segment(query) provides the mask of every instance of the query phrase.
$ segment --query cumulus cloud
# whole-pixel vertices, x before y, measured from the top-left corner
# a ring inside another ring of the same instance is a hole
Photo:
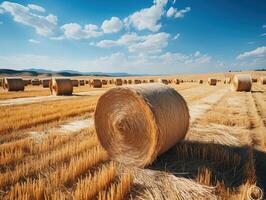
[[[34,28],[37,34],[44,36],[47,36],[52,35],[54,30],[55,30],[57,23],[57,17],[51,14],[47,15],[47,16],[35,14],[31,12],[31,8],[21,5],[17,3],[7,2],[9,1],[4,1],[1,5],[0,3],[0,8],[4,9],[5,12],[9,13],[13,16],[13,20],[17,22]]]
[[[39,44],[40,42],[40,41],[32,39],[27,40],[31,43],[35,44]]]
[[[136,12],[124,19],[124,22],[127,27],[129,27],[131,26],[138,30],[149,30],[153,32],[159,31],[160,27],[161,29],[161,25],[159,22],[165,11],[164,10],[165,5],[167,4],[167,0],[156,0],[152,6],[148,8],[141,9],[141,10]]]
[[[164,32],[159,32],[161,33],[147,35],[143,36],[137,35],[136,33],[132,33],[126,34],[122,36],[117,40],[103,40],[97,43],[96,42],[96,46],[104,48],[115,46],[123,46],[127,47],[128,51],[132,53],[147,54],[152,54],[160,52],[168,45],[168,40],[170,36],[170,35]]]
[[[105,20],[102,24],[101,28],[102,28],[104,33],[114,33],[118,32],[122,29],[123,25],[122,21],[117,17],[113,17],[109,20]]]
[[[45,12],[45,9],[43,7],[33,4],[28,4],[28,8],[31,8],[29,9],[34,10],[40,12]]]
[[[263,46],[259,47],[251,51],[248,51],[238,55],[237,58],[239,60],[247,58],[256,57],[261,57],[266,56],[266,46]]]
[[[171,17],[178,18],[182,18],[186,15],[185,14],[191,11],[191,8],[189,7],[184,8],[186,9],[177,10],[176,8],[170,7],[167,12],[166,15],[169,19]]]
[[[92,24],[88,24],[83,27],[80,25],[76,23],[70,23],[66,24],[65,23],[62,27],[61,25],[61,30],[63,31],[64,35],[64,37],[61,36],[56,38],[51,38],[54,39],[60,39],[58,40],[65,38],[77,40],[82,39],[87,39],[89,38],[101,36],[103,34],[99,29],[97,25]]]

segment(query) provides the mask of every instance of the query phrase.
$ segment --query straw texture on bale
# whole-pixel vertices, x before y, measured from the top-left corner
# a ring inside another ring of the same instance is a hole
[[[175,90],[163,84],[153,83],[146,84],[127,86],[111,89],[102,95],[98,101],[95,112],[95,127],[99,140],[101,144],[115,160],[128,164],[142,167],[151,163],[159,155],[165,152],[179,141],[183,139],[187,132],[189,124],[189,114],[187,104],[181,95]]]
[[[158,82],[161,83],[168,85],[168,80],[166,79],[159,79]]]
[[[24,82],[22,78],[18,77],[8,77],[4,78],[3,84],[3,88],[8,90],[9,91],[24,91]]]
[[[135,79],[134,82],[134,84],[141,84],[141,80]]]
[[[99,79],[93,79],[91,85],[95,88],[101,88],[102,86],[102,81]]]
[[[49,88],[50,84],[50,79],[46,79],[42,80],[43,89],[44,88]]]
[[[85,80],[79,80],[79,85],[84,86],[85,84]]]
[[[79,85],[79,81],[77,79],[73,79],[71,80],[73,87],[78,87]]]
[[[41,84],[41,81],[38,79],[32,79],[31,82],[32,85],[36,85],[36,86]]]
[[[107,85],[108,81],[103,79],[102,81],[102,85]]]
[[[115,85],[117,86],[121,86],[123,84],[123,80],[121,79],[115,79]]]
[[[264,76],[260,78],[261,85],[262,84],[266,84],[266,76]]]
[[[73,91],[73,87],[71,79],[67,78],[52,78],[50,82],[50,90],[52,94],[57,95],[72,95]]]
[[[233,77],[232,84],[232,90],[237,91],[247,91],[247,92],[251,90],[252,84],[252,80],[251,75],[247,74],[238,74]]]
[[[214,85],[214,87],[217,83],[217,79],[211,78],[208,79],[208,84],[210,85]]]

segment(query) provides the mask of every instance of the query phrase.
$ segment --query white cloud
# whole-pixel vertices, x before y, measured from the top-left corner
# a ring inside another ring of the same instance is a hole
[[[200,51],[196,51],[194,54],[195,57],[197,57],[201,55]]]
[[[264,33],[260,35],[264,37],[265,35],[266,37],[266,33]]]
[[[173,38],[173,40],[175,40],[179,38],[180,37],[180,33],[177,33]]]
[[[164,7],[167,3],[168,0],[156,0],[158,1],[154,1],[154,3],[150,8],[146,8],[142,9],[141,10],[136,12],[124,19],[124,22],[127,27],[133,26],[135,29],[140,30],[149,30],[153,32],[154,32],[158,31],[161,27],[161,25],[162,24],[158,23],[165,11],[164,12]]]
[[[263,47],[259,47],[254,50],[246,52],[243,53],[238,55],[237,58],[237,59],[241,59],[253,57],[261,57],[266,56],[266,46],[261,46]]]
[[[40,12],[45,12],[45,9],[43,7],[33,4],[28,4],[28,7],[32,10],[34,10]]]
[[[160,33],[153,34],[142,36],[140,36],[135,33],[131,33],[123,35],[122,37],[117,40],[103,40],[97,43],[96,42],[96,46],[104,48],[115,46],[123,46],[127,47],[129,52],[133,53],[144,54],[153,54],[161,52],[168,44],[168,40],[170,36],[170,35],[164,32],[160,32]]]
[[[105,20],[102,24],[101,28],[102,28],[104,33],[114,33],[118,32],[122,29],[123,25],[122,21],[117,17],[113,17],[109,20]]]
[[[6,11],[5,10],[1,8],[1,4],[0,7],[0,14],[2,14]]]
[[[30,8],[19,4],[6,1],[4,1],[0,6],[0,7],[13,16],[13,20],[19,23],[21,23],[25,25],[33,27],[36,31],[37,34],[45,36],[49,36],[52,35],[56,27],[57,23],[57,17],[51,14],[47,15],[48,16],[39,15],[32,13]]]
[[[31,43],[35,44],[39,44],[40,42],[40,41],[32,39],[27,40]]]
[[[61,28],[64,34],[64,37],[68,38],[69,39],[79,40],[80,39],[87,39],[89,38],[101,36],[103,33],[100,31],[99,30],[98,26],[93,24],[88,24],[83,27],[85,28],[82,28],[79,24],[75,23],[67,23],[69,24],[64,24]],[[62,39],[64,38],[62,36],[59,37],[57,37],[57,38]],[[55,38],[53,38],[53,39],[57,39]]]
[[[166,15],[169,19],[170,17],[179,18],[183,18],[185,14],[191,11],[191,8],[189,7],[184,8],[186,9],[178,10],[172,7],[170,7],[167,12]]]
[[[266,28],[266,24],[265,23],[262,27],[262,28]]]

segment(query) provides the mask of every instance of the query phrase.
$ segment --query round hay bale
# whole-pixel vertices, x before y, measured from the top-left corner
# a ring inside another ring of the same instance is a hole
[[[79,84],[80,86],[84,86],[85,84],[85,80],[79,80]]]
[[[123,84],[123,80],[121,79],[115,79],[115,85],[118,86],[124,85]]]
[[[31,81],[31,85],[36,86],[37,86],[41,85],[41,81],[38,79],[32,79]]]
[[[53,95],[58,95],[56,96],[65,95],[67,96],[72,95],[73,91],[73,87],[72,80],[68,78],[52,78],[50,81],[50,90]]]
[[[260,78],[261,85],[262,84],[266,84],[266,76],[264,76]]]
[[[185,80],[180,80],[180,83],[183,83],[184,81]]]
[[[123,81],[123,84],[127,84],[128,82],[125,78]]]
[[[148,81],[147,80],[143,80],[142,83],[148,83]]]
[[[128,82],[128,84],[132,84],[132,80],[129,79]]]
[[[154,79],[150,79],[149,82],[150,83],[154,83],[155,82]]]
[[[141,80],[135,79],[134,82],[134,84],[141,84]]]
[[[217,83],[217,79],[211,78],[208,79],[208,84],[211,85],[215,86]]]
[[[199,80],[199,84],[203,84],[203,80]]]
[[[231,78],[229,77],[227,78],[226,79],[226,83],[229,84],[231,83]]]
[[[3,79],[1,77],[0,82],[0,86],[3,86]]]
[[[124,163],[143,167],[151,163],[159,155],[165,152],[185,137],[189,126],[189,111],[185,100],[176,90],[163,84],[153,83],[146,84],[127,86],[111,89],[102,95],[98,101],[95,112],[95,128],[101,145],[108,151],[109,155],[116,160]]]
[[[23,79],[24,86],[28,86],[28,80],[25,80]]]
[[[42,82],[43,88],[49,88],[50,84],[50,80],[52,79],[43,79]]]
[[[93,79],[91,83],[91,84],[93,87],[94,88],[102,88],[102,81],[99,79]]]
[[[104,79],[100,80],[102,81],[102,85],[107,85],[108,83],[108,81]]]
[[[89,84],[89,80],[85,80],[85,84]]]
[[[231,89],[234,91],[245,91],[247,92],[251,90],[252,84],[252,80],[251,75],[247,74],[239,74],[234,76],[232,81],[232,85]]]
[[[257,82],[258,81],[257,78],[252,78],[252,82]]]
[[[180,84],[180,80],[177,78],[175,79],[174,80],[175,85],[176,84]]]
[[[76,79],[71,79],[71,80],[73,87],[78,87],[79,85],[79,81]]]
[[[22,78],[18,77],[5,77],[3,81],[3,88],[8,90],[9,91],[24,91],[24,82]]]
[[[166,79],[158,79],[158,82],[161,83],[168,85],[168,80]]]

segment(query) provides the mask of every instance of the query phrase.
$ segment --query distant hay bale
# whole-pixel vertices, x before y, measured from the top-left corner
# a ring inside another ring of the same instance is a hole
[[[154,83],[155,82],[154,79],[150,79],[149,82],[150,83]]]
[[[112,80],[109,80],[109,84],[111,85],[112,84]]]
[[[199,80],[199,83],[202,84],[203,84],[203,80]]]
[[[257,78],[252,78],[252,82],[257,82],[258,81]]]
[[[217,83],[217,79],[211,78],[208,79],[208,84],[211,85],[215,86]]]
[[[141,84],[141,80],[135,79],[134,82],[134,84]]]
[[[25,80],[23,79],[24,86],[27,86],[28,84],[28,80]]]
[[[115,84],[116,86],[120,86],[123,85],[123,80],[119,78],[117,79],[115,79]]]
[[[0,87],[3,86],[3,79],[1,77],[0,82]]]
[[[233,77],[231,89],[234,91],[245,91],[247,92],[251,90],[252,84],[252,80],[251,75],[247,74],[238,74]]]
[[[43,88],[49,88],[50,84],[50,80],[52,79],[43,79],[42,82]]]
[[[125,78],[123,81],[124,84],[127,84],[128,82]]]
[[[37,86],[41,85],[41,81],[38,79],[32,79],[31,82],[32,85]]]
[[[262,84],[266,84],[266,76],[264,76],[260,78],[260,83]]]
[[[176,84],[180,84],[180,80],[177,78],[175,79],[174,80],[175,85]]]
[[[143,80],[142,83],[148,83],[148,81],[147,80]]]
[[[168,80],[166,79],[158,79],[158,82],[161,83],[168,85]]]
[[[67,95],[72,95],[73,91],[73,87],[72,80],[68,78],[52,78],[50,81],[50,90],[53,95],[58,95],[56,96],[64,95],[69,96]]]
[[[85,80],[85,84],[89,84],[89,80]]]
[[[24,91],[24,82],[22,78],[18,77],[5,77],[3,81],[3,88],[8,90],[9,91]]]
[[[129,79],[128,82],[128,84],[132,84],[132,80]]]
[[[79,80],[79,84],[80,86],[84,86],[85,84],[85,80]]]
[[[181,83],[183,83],[185,81],[181,79],[180,82]]]
[[[189,124],[189,114],[186,102],[182,96],[174,89],[163,84],[153,83],[120,87],[111,89],[102,95],[98,101],[95,112],[95,127],[100,143],[108,152],[110,156],[119,161],[124,163],[143,167],[151,163],[159,155],[165,152],[179,141],[183,139],[187,132]]]
[[[107,85],[108,83],[108,81],[104,79],[100,80],[102,81],[102,85]]]
[[[91,85],[95,88],[102,88],[102,81],[99,79],[93,79],[91,83]]]
[[[231,83],[231,78],[229,77],[226,78],[226,83],[229,84]]]
[[[71,80],[73,87],[78,87],[79,85],[79,81],[76,79],[71,79]]]

